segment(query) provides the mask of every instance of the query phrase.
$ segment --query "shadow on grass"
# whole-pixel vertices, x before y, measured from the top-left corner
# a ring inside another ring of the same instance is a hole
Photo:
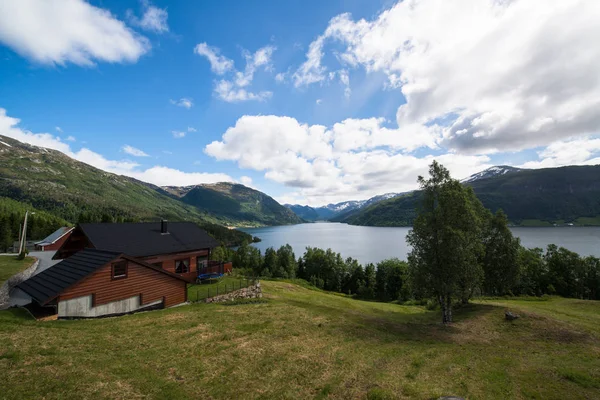
[[[327,328],[336,330],[338,335],[359,337],[362,341],[377,342],[387,342],[401,340],[429,343],[433,342],[454,343],[464,340],[458,340],[458,336],[463,336],[465,331],[464,325],[477,320],[488,320],[487,316],[492,313],[501,311],[501,307],[491,305],[471,304],[463,306],[454,310],[454,324],[444,326],[441,322],[441,312],[420,309],[424,312],[416,313],[388,312],[381,310],[374,310],[370,313],[355,309],[311,303],[307,301],[292,299],[286,299],[286,303],[322,315],[330,317]],[[316,328],[324,328],[320,323]],[[495,325],[493,321],[489,325]]]

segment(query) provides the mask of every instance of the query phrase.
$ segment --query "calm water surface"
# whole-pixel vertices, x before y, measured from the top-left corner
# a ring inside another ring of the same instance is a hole
[[[411,228],[398,227],[394,228],[354,226],[345,224],[323,222],[284,226],[244,229],[244,231],[259,237],[262,241],[253,245],[263,251],[269,247],[277,248],[287,243],[293,247],[296,256],[302,255],[307,246],[325,248],[330,248],[344,257],[353,257],[363,264],[371,262],[375,263],[388,258],[397,257],[405,260],[410,249],[405,237]],[[513,234],[521,239],[522,244],[527,247],[545,247],[552,243],[583,255],[589,255],[600,256],[600,227],[555,227],[551,228],[511,228]]]

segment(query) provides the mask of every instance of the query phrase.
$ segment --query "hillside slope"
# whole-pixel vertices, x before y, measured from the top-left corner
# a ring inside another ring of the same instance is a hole
[[[179,198],[182,202],[195,207],[202,211],[235,221],[240,225],[248,226],[265,225],[280,225],[301,223],[302,219],[293,212],[280,204],[268,195],[240,184],[223,182],[214,184],[206,184],[183,187],[163,187],[167,192]]]
[[[473,187],[474,191],[485,207],[494,212],[498,209],[503,209],[512,223],[516,225],[546,225],[572,223],[576,225],[600,225],[600,166],[570,166],[566,167],[531,170],[521,169],[508,173],[470,180],[467,184]],[[348,215],[341,216],[337,221],[357,225],[380,226],[410,226],[416,216],[416,209],[420,203],[420,192],[413,193],[381,202]]]
[[[429,311],[424,307],[362,301],[309,289],[287,282],[262,281],[265,299],[259,304],[195,304],[121,317],[92,320],[39,322],[31,320],[26,311],[15,309],[0,312],[0,392],[5,399],[69,398],[238,399],[436,399],[441,396],[452,395],[470,399],[593,399],[600,396],[600,302],[553,298],[538,301],[506,300],[474,304],[457,309],[453,326],[444,328],[439,322],[439,311]],[[507,309],[522,316],[516,322],[505,322],[504,313]],[[23,340],[24,336],[44,340]]]

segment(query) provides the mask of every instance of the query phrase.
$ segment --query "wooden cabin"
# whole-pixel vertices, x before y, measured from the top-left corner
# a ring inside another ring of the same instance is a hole
[[[55,259],[65,259],[82,250],[89,248],[124,254],[185,278],[190,282],[194,282],[199,274],[208,270],[217,270],[223,273],[231,271],[231,263],[222,263],[210,261],[211,250],[218,246],[218,242],[193,222],[168,222],[164,220],[160,222],[144,223],[122,223],[118,224],[104,223],[89,223],[79,224],[53,257]]]
[[[35,305],[53,309],[60,319],[79,318],[90,318],[121,315],[141,311],[174,306],[187,301],[187,280],[176,274],[121,253],[86,248],[14,287],[30,296]]]

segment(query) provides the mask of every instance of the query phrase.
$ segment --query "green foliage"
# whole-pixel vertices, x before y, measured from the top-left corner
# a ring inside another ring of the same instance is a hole
[[[600,166],[575,166],[530,170],[523,170],[479,180],[469,183],[478,198],[486,208],[493,212],[502,209],[513,224],[527,226],[551,226],[555,224],[573,223],[577,225],[600,225]],[[417,216],[416,209],[421,202],[422,192],[417,191],[411,194],[380,202],[366,208],[341,216],[337,216],[334,220],[355,225],[382,226],[411,226]]]
[[[229,248],[222,245],[212,250],[211,255],[211,259],[215,261],[219,261],[223,262],[228,261],[232,261],[234,256],[234,251]]]
[[[410,273],[412,282],[422,294],[432,296],[439,301],[442,311],[443,323],[452,322],[451,306],[454,297],[459,296],[464,300],[471,296],[474,288],[480,284],[482,272],[479,260],[484,252],[481,241],[483,222],[481,218],[480,207],[471,189],[463,186],[456,180],[451,179],[448,170],[434,161],[430,167],[430,179],[419,178],[419,183],[423,193],[423,202],[413,227],[407,238],[408,243],[413,247],[409,257]]]
[[[519,239],[513,237],[512,233],[508,227],[508,222],[505,214],[500,209],[490,220],[484,236],[485,255],[483,259],[483,268],[485,276],[484,285],[484,292],[488,295],[492,296],[509,294],[516,285],[519,278],[519,266],[518,261],[520,245]]]
[[[377,299],[381,301],[390,301],[395,300],[406,301],[410,296],[410,292],[408,282],[408,265],[405,261],[401,261],[396,258],[385,260],[377,264],[377,268],[375,274],[376,278],[375,287],[375,291],[377,295]]]

